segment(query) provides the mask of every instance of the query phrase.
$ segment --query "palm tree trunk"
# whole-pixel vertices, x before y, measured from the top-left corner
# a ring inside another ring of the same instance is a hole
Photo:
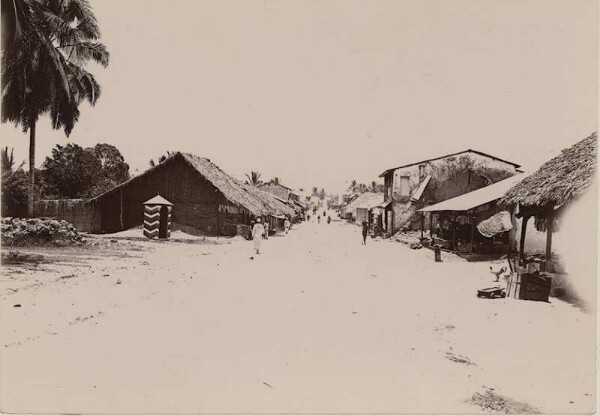
[[[28,217],[34,217],[34,197],[35,175],[35,142],[36,122],[34,121],[30,127],[30,133],[29,156],[29,179],[28,200],[27,211]]]

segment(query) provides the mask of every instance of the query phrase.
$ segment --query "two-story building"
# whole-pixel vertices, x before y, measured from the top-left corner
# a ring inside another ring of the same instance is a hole
[[[384,202],[382,206],[385,210],[384,227],[387,233],[394,233],[402,229],[418,229],[423,225],[429,228],[430,224],[422,224],[422,215],[416,211],[422,208],[472,191],[486,186],[512,176],[519,172],[520,165],[476,150],[469,149],[464,151],[404,165],[386,170],[379,176],[384,178]]]

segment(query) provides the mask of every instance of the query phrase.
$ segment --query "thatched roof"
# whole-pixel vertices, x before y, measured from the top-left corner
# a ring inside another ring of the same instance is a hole
[[[263,215],[285,216],[288,215],[295,216],[295,211],[275,196],[258,188],[248,184],[239,184],[257,201],[262,205]]]
[[[271,195],[256,188],[245,184],[229,175],[222,170],[208,159],[187,153],[177,152],[159,164],[150,168],[141,174],[92,199],[96,200],[114,192],[129,184],[136,182],[141,178],[170,163],[175,160],[182,160],[189,165],[214,186],[218,189],[229,202],[244,208],[252,214],[257,216],[266,215],[294,215],[294,211],[288,207],[276,200]]]
[[[207,180],[213,184],[224,196],[230,202],[245,208],[254,215],[267,215],[272,213],[273,209],[263,202],[260,197],[255,196],[242,182],[232,177],[223,171],[208,159],[191,154],[177,152],[172,158],[176,157],[179,154],[196,170]]]
[[[538,170],[507,191],[499,203],[504,205],[519,204],[523,206],[540,206],[551,205],[560,206],[585,192],[595,179],[597,159],[597,131],[592,135],[572,146],[563,150],[561,154],[542,165]]]

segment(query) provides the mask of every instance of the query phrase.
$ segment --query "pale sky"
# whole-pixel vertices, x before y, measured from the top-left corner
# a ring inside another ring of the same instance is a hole
[[[295,1],[91,0],[112,60],[108,69],[92,68],[104,90],[95,108],[83,104],[80,121],[68,140],[62,132],[52,131],[47,117],[39,124],[36,156],[38,167],[56,144],[77,143],[85,148],[102,141],[118,146],[133,170],[145,171],[149,160],[169,150],[181,150],[207,157],[238,179],[251,170],[258,170],[266,181],[275,176],[290,187],[318,188],[338,192],[352,179],[368,183],[389,167],[471,148],[516,162],[531,170],[598,128],[598,9],[597,0],[487,0]],[[14,147],[17,160],[27,160],[28,136],[11,125],[1,125],[2,144]]]

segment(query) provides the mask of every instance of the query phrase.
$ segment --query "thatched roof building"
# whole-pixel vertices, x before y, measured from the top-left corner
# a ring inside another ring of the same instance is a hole
[[[564,150],[561,154],[542,165],[538,170],[507,191],[498,203],[508,206],[512,205],[518,207],[517,218],[522,218],[520,245],[520,260],[524,259],[526,233],[528,220],[532,217],[543,220],[543,224],[546,229],[546,246],[544,270],[552,270],[552,237],[555,218],[559,217],[565,206],[574,201],[588,190],[594,183],[596,178],[597,158],[597,131],[587,138]]]
[[[224,228],[239,224],[249,224],[253,217],[268,216],[279,218],[296,215],[294,210],[278,200],[273,195],[241,182],[226,173],[208,159],[187,153],[177,152],[164,161],[141,174],[94,198],[90,202],[96,206],[99,214],[98,229],[102,231],[116,231],[129,228],[141,222],[142,214],[141,208],[142,202],[157,194],[165,197],[173,203],[173,221],[202,229],[215,234],[223,233]]]
[[[597,159],[597,131],[592,135],[572,146],[563,150],[561,154],[542,165],[536,172],[524,179],[508,191],[499,202],[505,205],[519,204],[523,206],[544,206],[549,205],[560,206],[583,194],[595,179]]]

